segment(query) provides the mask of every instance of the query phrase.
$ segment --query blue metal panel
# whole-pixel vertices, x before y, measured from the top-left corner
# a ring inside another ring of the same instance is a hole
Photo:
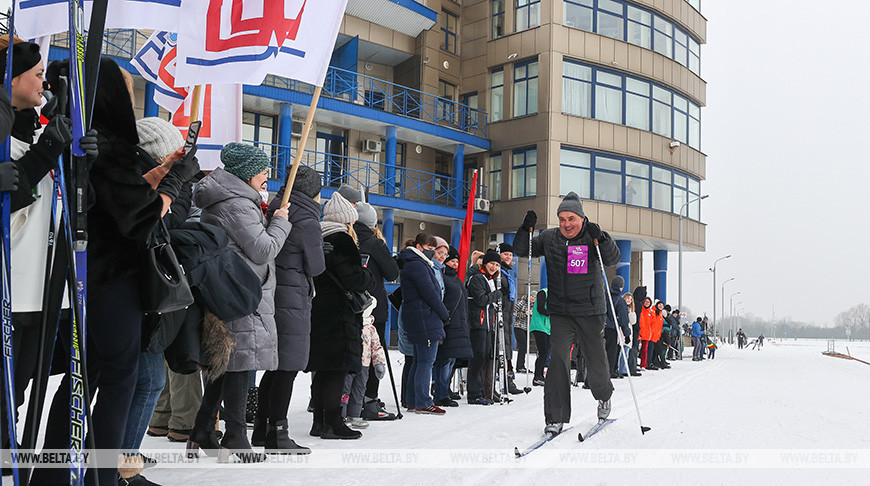
[[[624,278],[624,282],[623,293],[627,292],[631,292],[630,283],[631,244],[631,240],[617,240],[616,243],[621,253],[621,257],[620,261],[617,265],[616,273]]]
[[[667,268],[668,252],[665,250],[657,250],[653,252],[654,254],[654,294],[656,299],[661,301],[667,303]]]
[[[464,162],[465,152],[463,144],[456,144],[453,157],[453,177],[457,179],[462,180],[464,176]],[[453,205],[458,208],[461,208],[463,204],[464,195],[462,186],[457,184],[454,188],[453,195]]]
[[[544,257],[539,257],[540,269],[540,289],[547,288],[548,283],[546,262]]]
[[[463,221],[458,220],[454,220],[452,224],[451,241],[451,245],[458,250],[461,243],[461,234],[463,225]]]
[[[386,144],[385,165],[386,163],[384,178],[386,195],[391,196],[396,195],[396,176],[397,154],[397,127],[392,125],[386,127]]]
[[[318,108],[377,121],[387,125],[393,125],[413,130],[480,148],[488,151],[490,147],[490,141],[461,131],[411,118],[402,116],[368,107],[334,99],[321,97],[318,103]],[[262,85],[256,86],[245,85],[242,90],[245,94],[308,106],[311,104],[312,95],[291,90]]]
[[[278,178],[282,180],[286,180],[286,170],[291,161],[290,147],[292,146],[292,115],[293,109],[291,103],[283,103],[280,107],[280,112],[278,122],[278,144],[280,147],[278,151],[277,158],[278,163],[277,166]]]
[[[154,100],[155,86],[153,83],[147,81],[145,91],[145,96],[144,117],[155,117],[159,116],[159,107]]]
[[[358,54],[359,36],[357,36],[338,48],[334,50],[329,65],[332,67],[336,67],[352,73],[357,72]],[[356,101],[357,95],[356,84],[356,76],[350,75],[337,78],[331,78],[326,80],[327,83],[333,85],[323,87],[328,91],[336,90],[349,93],[351,101]]]
[[[404,7],[414,12],[424,16],[434,22],[438,21],[437,20],[437,12],[429,8],[414,0],[389,0],[394,3],[400,6]]]
[[[395,228],[394,221],[394,217],[395,209],[383,208],[382,227],[382,232],[389,248],[392,254],[394,250],[393,245]]]

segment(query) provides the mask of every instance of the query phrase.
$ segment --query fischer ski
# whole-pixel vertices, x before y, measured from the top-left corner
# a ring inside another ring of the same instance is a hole
[[[578,433],[578,440],[582,442],[587,440],[599,432],[603,429],[608,425],[614,422],[617,419],[606,419],[604,420],[600,420],[584,434],[582,433]]]
[[[573,426],[568,426],[562,430],[559,434],[553,435],[549,434],[545,434],[538,440],[523,451],[521,451],[515,446],[515,456],[518,458],[524,457],[543,446],[547,443],[560,436],[567,432],[573,428]]]

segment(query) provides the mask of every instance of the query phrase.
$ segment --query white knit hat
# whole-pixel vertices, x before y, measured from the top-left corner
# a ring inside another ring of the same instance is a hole
[[[436,248],[442,247],[449,248],[449,244],[442,238],[438,236],[434,236],[436,242],[435,247]]]
[[[140,141],[139,146],[149,154],[153,159],[159,159],[176,151],[184,146],[184,140],[179,129],[166,120],[156,117],[149,117],[140,119],[136,122],[138,136]]]
[[[342,223],[353,223],[357,221],[358,217],[358,213],[352,204],[345,199],[341,194],[335,191],[330,200],[325,204],[323,212],[323,221]]]

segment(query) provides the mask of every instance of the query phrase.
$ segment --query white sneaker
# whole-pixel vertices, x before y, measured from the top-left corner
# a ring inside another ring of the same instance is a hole
[[[347,422],[348,426],[355,429],[364,429],[368,427],[369,423],[364,419],[360,417],[348,417]]]
[[[605,420],[608,418],[611,411],[611,400],[609,399],[607,400],[598,400],[598,407],[597,414],[599,420]]]
[[[545,434],[555,436],[561,433],[563,427],[563,423],[551,423],[546,425],[544,432]]]

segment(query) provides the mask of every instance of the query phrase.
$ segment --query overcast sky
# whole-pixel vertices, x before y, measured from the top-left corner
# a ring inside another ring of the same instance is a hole
[[[708,20],[708,39],[702,51],[702,76],[708,83],[707,106],[702,113],[702,149],[707,155],[707,179],[702,185],[702,192],[711,196],[703,204],[702,220],[708,224],[706,253],[684,253],[683,302],[696,313],[712,313],[712,274],[707,270],[718,257],[734,255],[718,264],[718,281],[736,277],[726,288],[726,303],[734,291],[746,312],[769,318],[775,307],[776,316],[821,323],[831,322],[837,313],[861,302],[868,302],[866,281],[870,275],[870,258],[865,253],[870,236],[865,208],[870,190],[870,166],[867,154],[870,102],[870,66],[868,62],[870,0],[823,2],[812,0],[702,0],[702,12]],[[678,257],[669,254],[668,301],[677,303]],[[653,289],[652,253],[646,255],[644,283]]]
[[[737,278],[726,286],[726,301],[736,291],[735,303],[742,300],[745,311],[770,319],[775,306],[776,316],[821,323],[832,322],[837,313],[861,302],[870,302],[867,285],[870,267],[867,203],[870,190],[870,161],[867,154],[870,102],[870,65],[868,61],[870,2],[863,0],[824,2],[805,0],[703,0],[702,12],[708,20],[707,44],[702,51],[702,77],[708,82],[707,107],[702,110],[702,149],[707,155],[707,180],[702,183],[702,192],[711,196],[702,205],[702,221],[708,224],[706,253],[684,253],[683,303],[695,312],[712,311],[712,274],[707,270],[718,257],[734,255],[717,265],[718,293],[725,278]],[[668,301],[677,302],[678,254],[669,254]],[[647,255],[645,283],[652,288],[652,254]]]

